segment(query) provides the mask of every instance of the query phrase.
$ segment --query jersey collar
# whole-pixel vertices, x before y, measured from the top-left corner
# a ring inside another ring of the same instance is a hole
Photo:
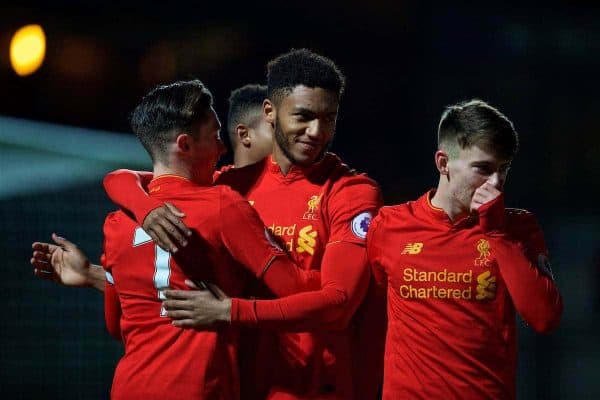
[[[301,179],[310,178],[320,173],[330,161],[331,157],[337,157],[328,151],[320,161],[308,167],[302,167],[292,164],[287,174],[283,174],[280,167],[270,154],[266,161],[268,171],[279,179],[285,181],[289,182]]]
[[[196,186],[195,184],[185,177],[173,174],[164,174],[166,175],[155,176],[152,180],[148,185],[148,191],[150,194],[155,193],[174,186],[179,186],[177,187],[186,186]]]
[[[452,230],[457,230],[477,223],[477,218],[473,216],[466,216],[458,220],[453,222],[447,214],[442,208],[437,207],[432,204],[431,200],[436,191],[435,189],[431,189],[419,198],[418,202],[421,206],[421,208],[430,220],[434,222],[442,225]]]

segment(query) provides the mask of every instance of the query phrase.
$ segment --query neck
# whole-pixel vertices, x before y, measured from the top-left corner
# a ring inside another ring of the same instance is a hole
[[[256,162],[257,161],[247,153],[242,150],[239,150],[239,146],[234,152],[234,156],[233,156],[235,168],[239,168],[252,164]]]
[[[281,171],[285,176],[289,171],[293,164],[276,143],[274,143],[272,155],[274,161],[279,165]]]
[[[442,175],[439,180],[438,186],[434,195],[431,199],[431,204],[435,207],[443,209],[450,219],[453,222],[463,217],[468,215],[468,212],[464,211],[461,205],[454,201],[449,187],[447,184],[446,177]]]
[[[183,177],[196,184],[202,186],[208,186],[212,184],[212,175],[204,173],[205,174],[200,174],[188,166],[184,164],[170,163],[170,165],[165,164],[160,162],[155,162],[153,169],[153,174],[155,178],[162,175],[175,175]]]

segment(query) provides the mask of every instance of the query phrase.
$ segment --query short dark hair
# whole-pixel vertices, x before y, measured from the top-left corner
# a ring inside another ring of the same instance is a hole
[[[181,132],[190,131],[193,125],[204,122],[208,118],[210,110],[213,104],[213,97],[209,90],[200,80],[195,79],[187,81],[180,81],[165,85],[158,86],[151,90],[141,101],[130,115],[130,122],[132,129],[144,147],[150,155],[152,161],[165,161],[167,145],[177,137]]]
[[[317,54],[307,49],[292,49],[292,50],[277,57],[269,62],[267,66],[267,76],[268,98],[276,104],[285,96],[289,94],[296,86],[302,85],[311,88],[321,88],[335,92],[340,98],[343,93],[345,85],[345,77],[333,61],[323,56]]]
[[[518,135],[511,121],[496,108],[479,99],[473,99],[446,107],[441,118],[438,129],[438,148],[447,147],[449,151],[457,147],[463,149],[478,145],[504,159],[513,159],[518,150],[519,144]]]
[[[237,141],[235,135],[235,129],[238,124],[244,124],[252,128],[256,126],[256,124],[262,117],[262,108],[263,102],[267,97],[267,85],[249,84],[232,91],[228,100],[229,106],[227,122],[227,129],[232,147],[235,148]]]

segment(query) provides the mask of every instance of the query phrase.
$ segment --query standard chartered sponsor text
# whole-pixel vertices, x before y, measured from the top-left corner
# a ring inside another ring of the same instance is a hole
[[[422,271],[412,267],[406,267],[403,272],[404,282],[429,282],[458,284],[453,287],[441,287],[435,284],[430,286],[424,287],[420,285],[418,287],[411,284],[404,284],[399,287],[399,293],[402,298],[409,298],[424,299],[428,298],[443,299],[461,299],[470,300],[472,297],[472,288],[470,284],[473,279],[473,271],[459,272],[449,271],[445,268],[438,271]],[[460,284],[465,284],[468,286],[466,287]]]

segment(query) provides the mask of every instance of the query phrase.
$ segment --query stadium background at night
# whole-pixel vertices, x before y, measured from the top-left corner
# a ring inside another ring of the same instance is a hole
[[[100,182],[105,173],[117,168],[149,169],[151,163],[127,125],[128,113],[145,92],[156,84],[196,77],[206,83],[216,97],[216,109],[224,123],[228,91],[247,83],[265,81],[265,61],[291,48],[308,47],[333,59],[347,75],[347,90],[342,100],[334,149],[351,166],[370,175],[381,184],[387,205],[415,198],[437,182],[433,161],[436,126],[444,105],[476,96],[492,103],[513,120],[521,139],[521,150],[513,164],[507,185],[507,205],[533,210],[544,229],[556,278],[566,304],[560,328],[550,336],[537,336],[520,321],[519,326],[518,396],[523,399],[600,399],[600,215],[597,199],[600,195],[600,95],[600,6],[590,1],[548,1],[544,7],[522,2],[518,5],[433,3],[420,1],[306,1],[290,4],[267,0],[258,5],[221,2],[164,2],[156,6],[136,0],[116,7],[98,1],[76,2],[61,1],[3,4],[0,15],[0,251],[3,256],[4,315],[0,330],[0,394],[15,399],[107,399],[113,370],[122,348],[105,332],[100,294],[86,289],[66,289],[35,279],[29,261],[31,241],[48,240],[54,231],[78,243],[94,261],[101,255],[103,216],[114,208],[104,193]],[[21,76],[15,72],[8,53],[16,30],[28,24],[39,24],[45,35],[45,54],[37,71]]]

